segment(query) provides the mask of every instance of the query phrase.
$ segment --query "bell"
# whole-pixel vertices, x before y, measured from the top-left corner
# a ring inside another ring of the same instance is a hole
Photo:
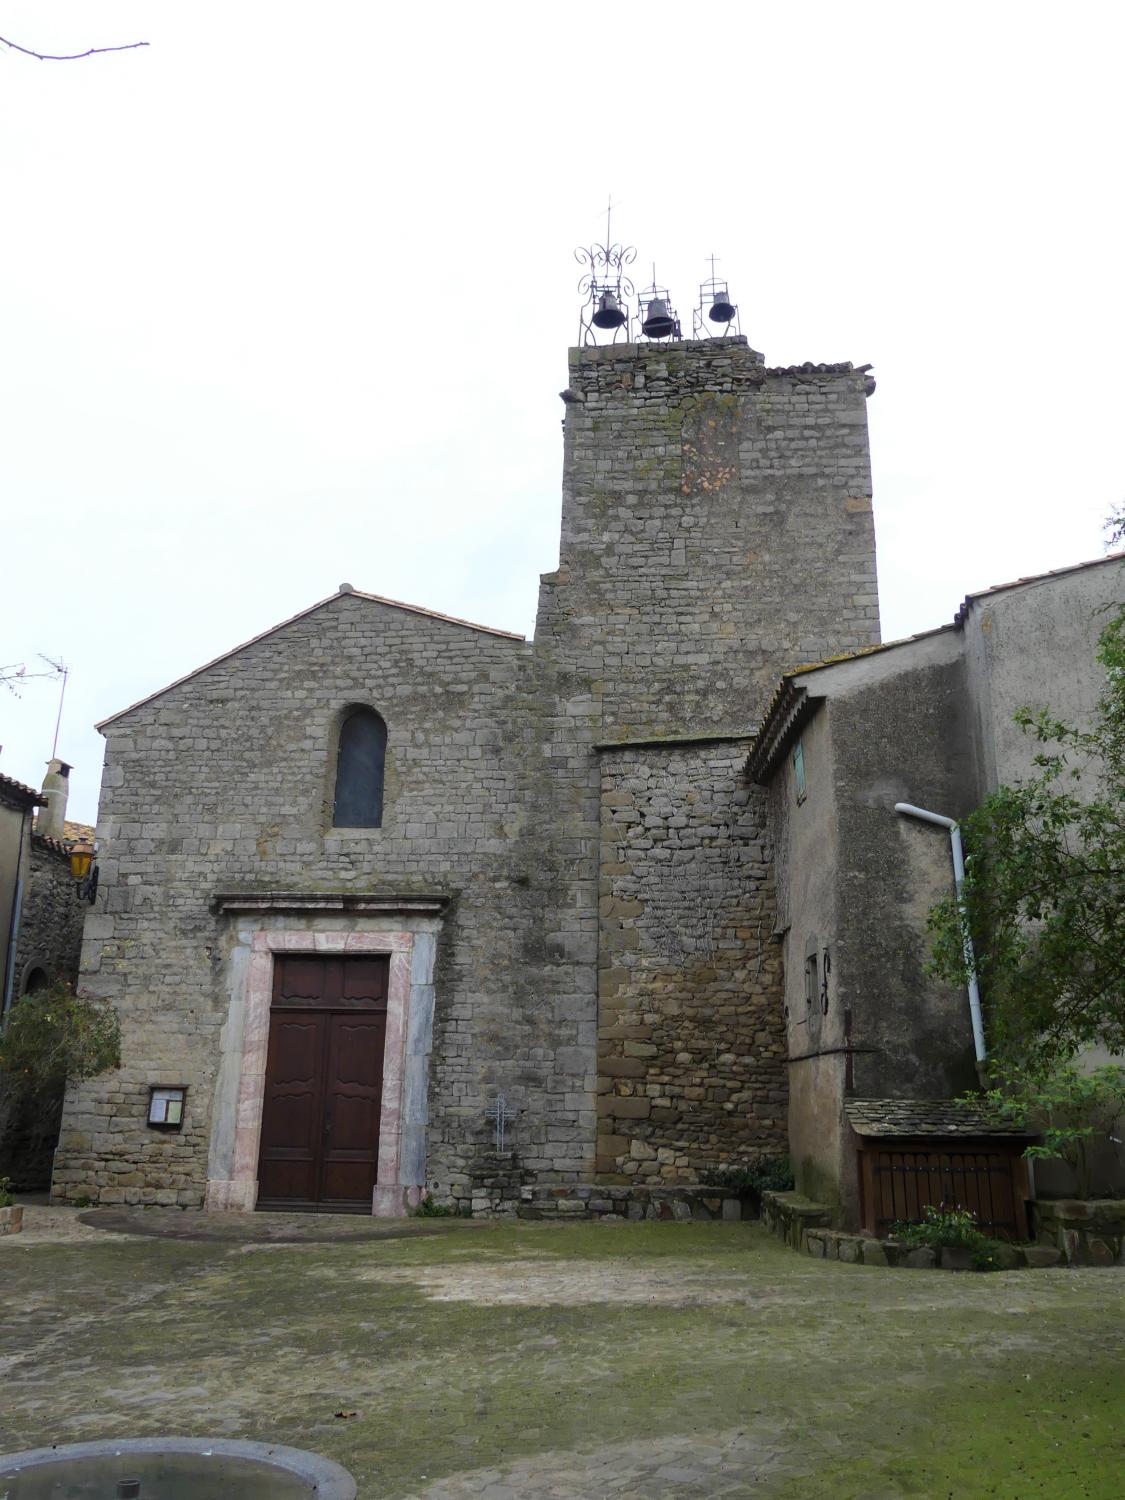
[[[662,297],[654,297],[649,304],[642,326],[642,331],[648,338],[665,338],[674,331],[675,321],[667,302]]]
[[[736,308],[728,299],[730,293],[717,295],[708,313],[709,320],[716,323],[726,324],[732,321],[736,314]]]
[[[595,326],[601,329],[613,329],[621,327],[627,320],[625,312],[622,308],[615,293],[607,291],[600,296],[596,310],[593,315],[592,321]]]

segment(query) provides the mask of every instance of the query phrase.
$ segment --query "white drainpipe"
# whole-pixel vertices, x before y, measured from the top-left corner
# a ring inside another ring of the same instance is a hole
[[[987,1056],[983,1025],[981,1004],[971,937],[964,919],[962,891],[965,873],[962,839],[957,820],[902,802],[895,804],[895,811],[949,829],[957,899],[961,915],[964,940],[964,957],[969,977],[967,986],[977,1064],[982,1063]]]

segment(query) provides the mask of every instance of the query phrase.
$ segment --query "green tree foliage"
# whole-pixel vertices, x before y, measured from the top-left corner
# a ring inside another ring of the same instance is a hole
[[[0,1065],[8,1089],[25,1094],[61,1089],[65,1082],[91,1077],[119,1065],[120,1035],[116,1014],[110,1006],[76,994],[70,984],[60,981],[19,1000],[11,1009],[6,1026],[0,1034]]]
[[[1074,1170],[1079,1198],[1090,1198],[1092,1183],[1092,1150],[1098,1138],[1108,1133],[1125,1111],[1125,1068],[1110,1064],[1086,1072],[1069,1061],[1045,1068],[1002,1062],[994,1070],[994,1085],[984,1097],[1002,1120],[1041,1131],[1042,1142],[1027,1149],[1025,1156],[1064,1160]]]
[[[978,975],[986,1005],[990,1049],[1007,1063],[1043,1076],[1085,1046],[1100,1043],[1115,1051],[1125,1050],[1125,610],[1122,606],[1101,634],[1097,656],[1107,676],[1090,729],[1076,728],[1043,711],[1020,710],[1015,719],[1039,744],[1034,774],[1020,784],[998,788],[963,825],[970,856],[961,910],[952,896],[932,909],[929,923],[935,942],[931,971],[954,984],[967,979],[962,923],[972,933]]]

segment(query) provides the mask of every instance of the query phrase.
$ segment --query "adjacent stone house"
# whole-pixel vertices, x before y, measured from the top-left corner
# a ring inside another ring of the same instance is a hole
[[[543,576],[534,641],[343,586],[338,593],[108,720],[99,826],[101,889],[85,933],[82,985],[117,1006],[123,1030],[123,1067],[70,1093],[54,1171],[57,1196],[247,1209],[261,1203],[395,1213],[424,1193],[464,1203],[495,1176],[501,1113],[506,1180],[531,1184],[684,1182],[729,1158],[778,1154],[786,1142],[786,1042],[766,797],[743,773],[745,759],[778,673],[879,639],[866,406],[874,382],[849,364],[769,368],[742,338],[574,349],[565,404],[562,527],[559,568]]]
[[[14,1003],[60,979],[73,985],[77,982],[85,907],[77,898],[76,884],[71,872],[70,849],[76,838],[94,831],[65,821],[69,766],[61,760],[51,759],[41,792],[0,775],[0,920],[3,924],[3,1018]],[[51,1176],[51,1157],[62,1109],[61,1091],[49,1097],[17,1097],[0,1077],[0,1173],[22,1189],[47,1187]]]
[[[1105,681],[1094,653],[1109,610],[1125,600],[1125,558],[1119,555],[969,595],[950,626],[784,675],[747,760],[749,777],[770,789],[778,894],[777,929],[783,956],[789,1083],[789,1135],[798,1184],[811,1197],[834,1204],[845,1222],[900,1216],[860,1201],[875,1194],[871,1172],[906,1175],[910,1158],[962,1147],[977,1157],[969,1169],[980,1174],[1020,1155],[1024,1141],[991,1137],[978,1119],[974,1130],[942,1104],[978,1082],[968,999],[927,976],[927,913],[953,884],[949,830],[897,809],[907,806],[959,820],[995,788],[1030,775],[1037,744],[1013,722],[1016,709],[1047,707],[1068,722],[1088,722]],[[1104,1188],[1125,1186],[1125,1153],[1106,1142],[1102,1168]],[[1041,1186],[1066,1187],[1061,1168],[1043,1163],[1036,1171]],[[1004,1214],[1017,1207],[1005,1194]]]
[[[78,839],[93,837],[93,828],[65,821],[70,765],[58,759],[50,760],[41,792],[0,774],[0,973],[4,975],[3,1014],[15,1000],[59,978],[75,984],[78,975],[85,907],[77,901],[69,850]]]
[[[6,1015],[16,990],[17,974],[18,937],[25,892],[30,879],[32,831],[35,807],[43,800],[35,789],[0,773],[0,986],[0,1013]]]

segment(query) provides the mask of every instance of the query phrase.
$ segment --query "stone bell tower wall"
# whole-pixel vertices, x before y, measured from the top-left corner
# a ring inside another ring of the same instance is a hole
[[[572,349],[566,405],[560,568],[543,578],[534,651],[553,712],[543,740],[552,767],[549,827],[567,842],[559,926],[597,935],[597,1173],[611,1183],[692,1180],[707,1166],[783,1152],[786,1086],[783,984],[774,910],[773,859],[763,798],[741,772],[749,739],[782,670],[877,643],[879,623],[865,402],[874,384],[849,364],[769,370],[743,338]]]
[[[719,340],[574,349],[570,355],[559,570],[544,580],[537,640],[547,631],[587,668],[605,737],[634,737],[742,727],[756,719],[781,670],[878,642],[879,630],[866,408],[870,378],[846,364],[770,370],[742,337]]]

